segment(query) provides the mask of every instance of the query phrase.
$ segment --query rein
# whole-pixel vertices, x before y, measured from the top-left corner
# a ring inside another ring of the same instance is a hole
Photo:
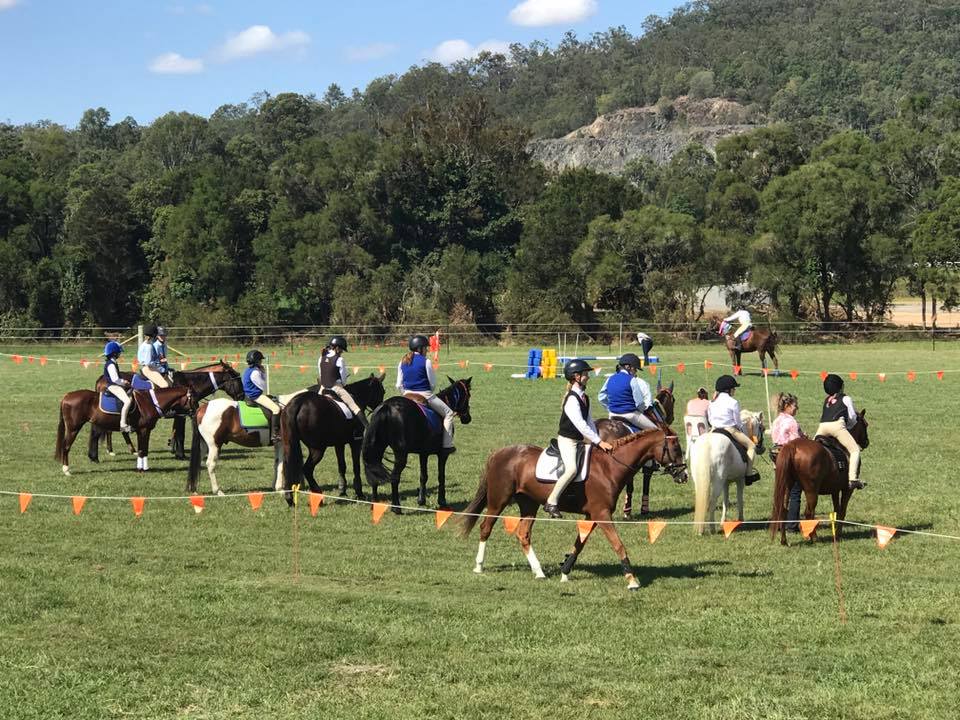
[[[622,443],[606,454],[608,457],[618,464],[630,470],[635,473],[642,469],[642,465],[636,466],[623,462],[614,456],[613,452],[620,447],[628,443]],[[667,464],[660,464],[664,471],[673,474],[673,472],[681,470],[686,467],[686,463],[671,463]],[[661,451],[661,456],[665,457],[667,452],[670,439],[676,439],[679,443],[679,437],[675,434],[669,435],[664,433],[663,445]],[[639,433],[626,438],[629,439],[644,434]]]

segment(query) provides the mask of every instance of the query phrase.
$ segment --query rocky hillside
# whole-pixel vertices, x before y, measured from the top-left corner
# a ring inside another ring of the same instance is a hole
[[[689,143],[699,143],[711,149],[724,137],[746,132],[763,124],[763,119],[749,108],[735,102],[718,98],[697,100],[682,95],[671,102],[637,108],[626,108],[600,116],[591,124],[580,128],[561,138],[532,141],[529,146],[534,159],[553,169],[586,167],[601,172],[612,174],[622,173],[628,162],[645,155],[659,164],[667,163],[673,155]]]

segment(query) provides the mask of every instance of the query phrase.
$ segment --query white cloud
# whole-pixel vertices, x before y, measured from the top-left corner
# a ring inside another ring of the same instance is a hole
[[[215,57],[223,62],[244,58],[267,52],[274,52],[304,46],[310,42],[310,36],[302,31],[292,31],[279,35],[275,33],[267,25],[254,25],[241,32],[229,37],[225,43],[214,52]]]
[[[157,74],[195,74],[203,71],[204,67],[204,63],[202,59],[196,58],[186,58],[175,52],[171,52],[160,55],[152,60],[149,66],[150,71]]]
[[[503,41],[491,39],[483,42],[475,46],[462,39],[454,39],[442,42],[430,51],[429,58],[434,61],[444,64],[451,64],[457,61],[473,57],[485,51],[493,53],[509,54],[509,44]]]
[[[596,13],[598,6],[597,0],[525,0],[509,12],[509,18],[512,23],[524,26],[544,26],[579,22]]]
[[[18,4],[19,0],[0,0],[0,11],[9,9],[13,7]]]
[[[380,59],[393,53],[397,48],[396,44],[386,43],[374,43],[364,46],[350,46],[345,49],[345,55],[347,59],[352,62],[366,62]]]

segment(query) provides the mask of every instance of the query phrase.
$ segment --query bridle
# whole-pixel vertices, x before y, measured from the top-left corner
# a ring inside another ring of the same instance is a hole
[[[447,403],[451,408],[455,416],[460,416],[462,408],[461,403],[461,396],[464,401],[469,401],[470,393],[468,388],[463,380],[458,380],[451,386],[449,394],[451,402]]]
[[[664,464],[658,461],[663,471],[675,478],[686,468],[686,462]],[[679,447],[679,436],[675,434],[668,434],[660,429],[664,434],[663,444],[661,450],[661,458],[666,457],[669,449],[669,444],[670,440],[676,440]],[[606,455],[616,463],[630,470],[635,473],[642,469],[643,463],[638,466],[626,463],[615,457],[612,451]]]

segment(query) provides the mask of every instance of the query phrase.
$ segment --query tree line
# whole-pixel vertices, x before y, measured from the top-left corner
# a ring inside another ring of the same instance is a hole
[[[952,3],[905,0],[835,3],[789,0],[693,2],[667,18],[649,18],[639,38],[619,27],[582,41],[569,34],[557,47],[513,45],[508,56],[487,54],[447,67],[432,63],[377,80],[348,96],[334,84],[320,97],[284,93],[220,107],[209,117],[173,111],[142,127],[129,117],[114,123],[105,108],[88,109],[74,129],[47,122],[0,128],[0,327],[127,325],[144,318],[185,325],[307,323],[390,325],[400,323],[587,322],[601,315],[672,321],[698,317],[705,288],[747,281],[755,291],[735,300],[787,318],[880,319],[903,285],[937,305],[958,303],[953,269],[960,232],[960,11]],[[713,153],[692,144],[663,166],[639,159],[619,178],[577,169],[552,175],[528,159],[529,139],[568,131],[611,109],[668,100],[685,93],[721,96],[753,105],[770,124],[721,142]]]

